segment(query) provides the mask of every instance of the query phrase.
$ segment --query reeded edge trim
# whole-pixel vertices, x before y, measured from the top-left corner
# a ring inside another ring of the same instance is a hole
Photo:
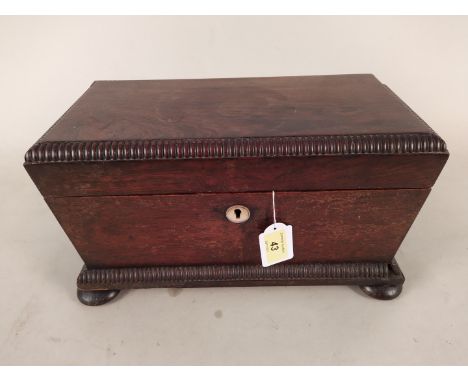
[[[315,285],[326,284],[342,284],[371,285],[393,283],[403,283],[404,277],[394,261],[390,264],[384,263],[318,263],[296,264],[281,264],[265,268],[260,265],[211,265],[189,266],[164,266],[121,268],[89,269],[84,267],[77,279],[77,288],[84,290],[119,289],[182,286],[193,286],[216,285],[253,282],[259,284],[286,281],[290,286],[295,283]]]
[[[307,157],[325,155],[398,154],[447,153],[446,143],[436,134],[395,134],[387,135],[378,134],[374,135],[343,135],[292,137],[267,137],[206,139],[156,140],[89,141],[71,142],[38,142],[28,150],[25,156],[25,163],[44,163],[98,161],[165,160],[190,159],[268,158],[281,157]]]

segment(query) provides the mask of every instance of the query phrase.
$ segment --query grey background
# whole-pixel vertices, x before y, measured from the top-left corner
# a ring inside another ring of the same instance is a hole
[[[466,364],[468,356],[468,259],[467,152],[468,18],[457,17],[1,17],[0,22],[0,170],[0,293],[0,364]],[[351,287],[231,288],[182,290],[164,289],[129,291],[113,303],[99,308],[84,307],[75,298],[75,278],[83,264],[22,167],[24,153],[95,79],[148,79],[333,74],[374,72],[447,141],[452,156],[397,255],[408,281],[399,299],[389,302],[373,301]]]

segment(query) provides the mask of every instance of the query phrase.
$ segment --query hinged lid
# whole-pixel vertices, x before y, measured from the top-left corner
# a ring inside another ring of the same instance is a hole
[[[97,81],[85,93],[26,154],[26,168],[44,195],[62,196],[205,192],[233,192],[275,190],[300,190],[378,188],[420,188],[432,186],[448,156],[444,141],[385,86],[372,75],[339,75],[333,76],[147,81]]]

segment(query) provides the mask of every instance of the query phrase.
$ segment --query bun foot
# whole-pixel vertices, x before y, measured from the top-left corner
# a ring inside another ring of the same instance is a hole
[[[83,290],[77,289],[77,296],[80,302],[86,305],[91,306],[95,306],[102,305],[112,300],[119,294],[120,290]]]
[[[394,299],[399,296],[402,290],[402,283],[397,285],[380,285],[364,286],[360,286],[360,289],[367,295],[376,299],[383,300],[390,300]]]

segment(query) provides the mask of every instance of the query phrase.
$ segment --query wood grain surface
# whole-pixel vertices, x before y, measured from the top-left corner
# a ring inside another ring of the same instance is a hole
[[[190,160],[95,162],[87,162],[34,164],[26,165],[27,170],[36,185],[44,196],[131,195],[185,193],[239,192],[270,191],[308,191],[313,190],[429,188],[434,184],[447,159],[447,155],[437,154],[419,155],[386,155],[360,156],[327,156],[304,158],[269,158]]]
[[[89,268],[163,265],[230,264],[260,264],[258,235],[273,222],[271,193],[255,193],[132,196],[84,197],[69,198],[65,197],[47,198],[47,202],[86,264]],[[390,262],[423,203],[429,190],[415,190],[292,192],[276,192],[277,220],[293,226],[295,258],[290,263],[325,262]],[[226,209],[236,203],[250,208],[251,216],[247,222],[240,224],[230,223],[225,216]]]
[[[44,142],[63,141],[68,142],[81,141],[168,139],[239,137],[257,137],[364,134],[432,133],[431,129],[396,96],[371,74],[254,78],[135,81],[96,81],[39,141]]]

